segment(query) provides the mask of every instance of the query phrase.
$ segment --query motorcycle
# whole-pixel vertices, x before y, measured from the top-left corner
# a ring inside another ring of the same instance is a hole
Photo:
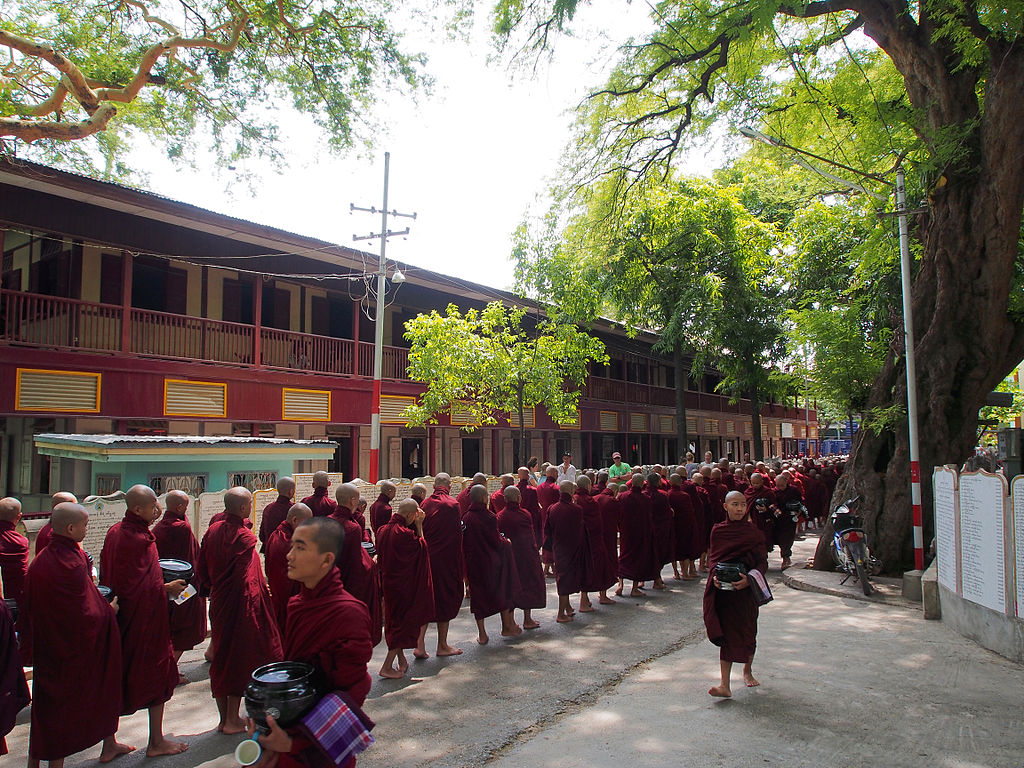
[[[877,575],[882,569],[881,561],[872,555],[868,546],[867,535],[863,527],[863,518],[856,511],[860,498],[856,497],[838,506],[831,516],[833,530],[832,555],[837,568],[847,574],[840,584],[844,584],[852,575],[859,581],[864,595],[868,596],[873,592],[868,575]]]

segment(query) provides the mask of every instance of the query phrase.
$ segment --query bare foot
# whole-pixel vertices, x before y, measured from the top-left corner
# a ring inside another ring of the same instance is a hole
[[[570,614],[566,615],[559,614],[556,620],[559,623],[566,623],[574,621],[574,617]]]
[[[663,581],[657,581],[653,584],[653,588],[657,590],[664,590],[667,588]]]
[[[242,733],[246,731],[245,723],[238,719],[219,724],[217,729],[218,731],[227,735]],[[150,748],[147,748],[147,755],[149,755]]]
[[[791,563],[790,559],[787,558],[782,560],[781,566],[781,570],[785,570],[791,567],[792,563]]]
[[[759,681],[751,675],[745,673],[743,677],[746,687],[756,687],[760,685]]]
[[[521,635],[524,632],[521,626],[517,624],[514,624],[507,628],[503,628],[501,632],[501,636],[506,637],[513,637]]]
[[[400,679],[404,676],[404,672],[398,669],[391,667],[382,667],[379,672],[379,676],[388,679]]]
[[[164,738],[155,743],[151,743],[147,746],[146,753],[146,757],[154,757],[166,755],[172,755],[182,753],[188,749],[188,744],[181,742],[175,742]],[[230,731],[225,727],[224,733],[236,733],[239,731]],[[245,732],[245,728],[243,724],[241,732]]]
[[[488,644],[489,640],[489,636],[485,633],[481,633],[477,639],[478,644],[483,645]]]
[[[531,620],[523,622],[522,627],[525,630],[530,630],[535,629],[540,627],[540,623],[535,620],[531,619]]]
[[[629,593],[631,597],[647,597],[646,592],[639,588],[633,588]]]
[[[191,681],[187,677],[180,673],[179,674],[178,681],[176,685],[179,686],[188,684]]]
[[[120,743],[115,741],[113,745],[109,749],[105,748],[101,751],[99,759],[100,763],[108,763],[120,756],[136,751],[136,747]]]
[[[449,645],[445,645],[443,646],[438,646],[436,653],[437,657],[446,657],[460,655],[463,653],[462,649]]]
[[[600,597],[599,600],[599,604],[605,605],[609,605],[616,604],[616,601],[610,598],[606,597]],[[621,594],[622,593],[616,593]]]
[[[692,581],[699,580],[697,577],[693,576],[685,576],[680,578],[680,580],[685,581]]]
[[[620,587],[614,591],[614,595],[622,597],[623,593],[623,589],[624,588]]]
[[[422,649],[416,648],[413,652],[413,657],[419,660],[424,660],[429,658],[429,653]]]
[[[399,671],[404,675],[408,670],[409,665],[406,659],[403,658],[399,660],[398,667]]]
[[[725,698],[731,697],[731,689],[726,686],[718,685],[720,686],[714,686],[707,691],[711,696]]]
[[[589,605],[579,607],[580,612],[585,613],[594,612],[595,610],[591,604],[587,604]]]

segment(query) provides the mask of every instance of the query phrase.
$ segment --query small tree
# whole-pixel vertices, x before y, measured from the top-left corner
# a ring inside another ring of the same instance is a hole
[[[410,426],[437,422],[437,415],[457,409],[467,415],[472,425],[497,424],[497,417],[518,414],[518,464],[526,457],[525,410],[542,404],[554,422],[572,422],[579,418],[577,402],[591,361],[604,364],[608,359],[602,342],[570,324],[541,321],[531,330],[524,327],[525,309],[492,302],[481,311],[472,309],[463,314],[451,303],[443,315],[434,310],[407,321],[405,337],[411,342],[408,371],[411,378],[428,385],[419,402],[402,413]]]

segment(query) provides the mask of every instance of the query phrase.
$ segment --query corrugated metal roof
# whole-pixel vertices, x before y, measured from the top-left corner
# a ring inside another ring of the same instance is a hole
[[[58,442],[72,444],[106,446],[152,444],[201,445],[240,444],[264,444],[275,445],[320,446],[334,445],[333,441],[276,438],[229,436],[185,436],[81,434],[42,433],[35,436],[35,441]]]

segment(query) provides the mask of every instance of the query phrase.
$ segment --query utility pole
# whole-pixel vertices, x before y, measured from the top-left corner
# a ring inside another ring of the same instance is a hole
[[[361,236],[353,235],[353,241],[380,239],[379,262],[376,274],[375,309],[375,330],[370,452],[369,469],[369,482],[374,484],[378,482],[380,469],[380,445],[381,437],[380,414],[383,346],[383,323],[385,306],[384,299],[386,291],[386,244],[389,237],[397,235],[407,235],[410,231],[409,227],[397,232],[388,229],[388,216],[416,219],[416,213],[407,214],[388,210],[389,163],[391,154],[385,151],[383,198],[382,208],[378,211],[375,207],[363,208],[350,204],[350,212],[358,211],[374,214],[381,213],[381,228],[379,232]],[[405,281],[404,275],[396,268],[392,281],[400,284]]]

